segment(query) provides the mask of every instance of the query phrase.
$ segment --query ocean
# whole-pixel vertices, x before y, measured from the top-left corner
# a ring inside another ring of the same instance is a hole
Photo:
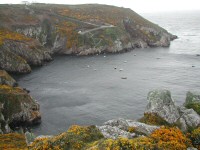
[[[181,105],[184,103],[187,91],[200,91],[200,56],[196,56],[200,53],[200,11],[194,12],[163,13],[145,14],[141,14],[147,19],[157,24],[166,29],[170,32],[180,37],[172,42],[169,48],[158,48],[136,49],[126,53],[118,54],[111,54],[77,57],[79,56],[56,56],[55,60],[49,63],[45,66],[34,69],[31,74],[21,76],[17,78],[19,85],[30,90],[30,94],[39,102],[42,115],[42,123],[31,130],[37,135],[50,135],[59,133],[67,130],[69,126],[76,124],[81,125],[99,125],[108,120],[116,118],[137,119],[143,116],[144,111],[147,104],[147,95],[149,91],[156,89],[167,89],[171,91],[172,97],[177,105]]]

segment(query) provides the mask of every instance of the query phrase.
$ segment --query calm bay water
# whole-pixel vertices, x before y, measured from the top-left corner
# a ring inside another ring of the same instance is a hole
[[[200,90],[200,82],[199,78],[200,72],[200,57],[195,56],[200,53],[200,12],[185,12],[183,13],[143,14],[144,17],[158,24],[166,29],[180,38],[172,42],[170,48],[159,48],[137,49],[127,53],[110,55],[105,55],[83,57],[69,56],[60,56],[55,58],[55,60],[40,68],[34,69],[32,73],[18,78],[19,85],[30,90],[33,97],[40,103],[42,116],[42,124],[34,128],[33,131],[36,134],[56,134],[67,130],[68,127],[73,124],[86,125],[95,124],[99,125],[108,120],[121,117],[129,119],[137,119],[142,116],[147,102],[146,98],[149,91],[155,89],[170,89],[173,98],[178,105],[184,102],[187,90]],[[121,79],[121,77],[127,77],[127,79]],[[118,70],[123,69],[123,71]]]

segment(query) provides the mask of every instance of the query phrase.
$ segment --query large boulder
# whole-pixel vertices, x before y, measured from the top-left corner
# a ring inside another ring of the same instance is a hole
[[[166,90],[155,90],[148,93],[148,95],[147,100],[148,98],[148,103],[146,108],[145,113],[151,113],[155,114],[159,116],[165,120],[169,123],[171,124],[176,122],[179,119],[180,115],[178,110],[176,106],[175,105],[174,101],[172,100],[170,91]]]
[[[179,111],[181,116],[179,120],[179,122],[181,125],[181,129],[182,131],[186,131],[190,128],[195,128],[199,126],[200,124],[200,116],[192,109],[187,109],[184,107],[179,107]]]
[[[0,85],[0,110],[1,117],[3,121],[3,123],[1,123],[1,128],[5,129],[7,126],[8,125],[12,127],[23,125],[31,125],[33,124],[40,123],[41,120],[41,116],[39,110],[39,104],[34,100],[32,98],[27,92],[22,89],[18,87],[13,87],[5,85]]]
[[[16,86],[17,84],[17,83],[6,71],[2,70],[0,70],[0,84],[3,85]]]

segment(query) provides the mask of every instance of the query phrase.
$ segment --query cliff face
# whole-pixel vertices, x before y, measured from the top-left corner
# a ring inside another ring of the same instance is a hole
[[[8,133],[12,131],[10,130],[15,128],[15,127],[31,125],[36,124],[41,122],[41,115],[39,111],[39,104],[30,96],[26,90],[19,87],[17,87],[17,83],[16,82],[6,71],[2,70],[0,70],[0,134],[3,133]]]
[[[30,65],[42,65],[44,61],[48,61],[52,59],[50,55],[55,53],[64,54],[86,55],[105,52],[110,52],[112,53],[129,50],[136,48],[155,47],[161,46],[166,47],[170,45],[170,41],[176,38],[176,36],[172,35],[162,28],[146,20],[130,9],[104,5],[77,5],[75,6],[67,5],[31,4],[33,5],[0,5],[0,67],[8,71],[13,72],[26,73],[31,71]]]

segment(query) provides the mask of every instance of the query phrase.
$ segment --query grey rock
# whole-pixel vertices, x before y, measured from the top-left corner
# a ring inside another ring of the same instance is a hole
[[[128,131],[129,127],[134,127],[136,132],[140,133],[147,135],[151,134],[154,130],[159,128],[160,127],[156,126],[149,125],[135,121],[131,120],[126,120],[122,118],[118,118],[120,119],[116,119],[110,120],[104,123],[103,126],[98,126],[99,129],[105,137],[105,138],[109,138],[116,139],[116,138],[121,136],[122,137],[132,138],[133,137],[138,135],[135,133],[129,133]]]
[[[72,53],[71,49],[70,51],[66,50],[68,51],[65,50],[66,41],[66,37],[61,37],[60,35],[56,35],[55,41],[54,41],[52,49],[54,53],[59,53],[70,54]]]
[[[127,121],[128,120],[126,120],[122,118],[118,118],[120,119],[116,119],[110,120],[104,123],[104,125],[108,125],[114,127],[114,126],[120,128],[118,129],[126,130],[127,131],[129,127],[129,125]]]
[[[176,106],[175,105],[173,100],[172,100],[170,91],[166,90],[155,90],[148,93],[148,95],[147,100],[148,98],[148,103],[146,108],[145,113],[154,113],[161,117],[169,123],[175,123],[180,116],[179,112]]]
[[[25,131],[25,137],[27,145],[30,145],[34,140],[35,139],[35,135],[34,134],[27,131],[26,133]]]
[[[104,126],[97,126],[97,127],[104,136],[106,138],[116,139],[120,137],[131,138],[133,138],[135,135],[135,133],[130,133],[126,131],[119,129],[118,127],[106,125],[102,125]]]
[[[52,138],[54,136],[50,135],[40,135],[36,137],[35,140],[37,140],[45,138]]]
[[[188,147],[187,150],[199,150],[196,148],[192,147]]]
[[[187,131],[188,128],[187,127],[186,121],[182,118],[181,117],[178,121],[180,124],[180,129],[183,131]]]
[[[144,123],[136,122],[138,121],[127,120],[128,126],[133,127],[134,127],[136,131],[144,134],[147,135],[151,134],[153,131],[160,128],[159,126],[148,125]]]
[[[6,120],[5,119],[5,118],[2,112],[3,108],[3,105],[0,101],[0,134],[5,133],[10,133],[11,131],[11,130]]]
[[[181,124],[182,129],[183,131],[187,131],[188,127],[192,127],[194,128],[198,126],[199,124],[200,126],[200,116],[192,109],[187,109],[184,107],[179,107],[179,111],[181,116],[179,120]]]

